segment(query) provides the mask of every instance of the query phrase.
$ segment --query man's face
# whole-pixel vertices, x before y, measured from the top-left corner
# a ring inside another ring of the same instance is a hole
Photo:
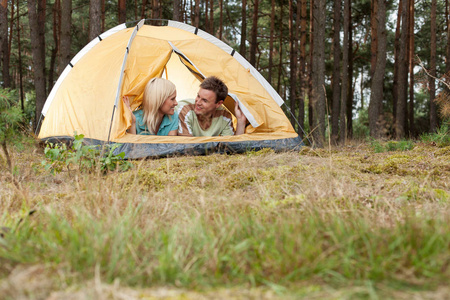
[[[214,112],[223,102],[223,100],[220,101],[216,103],[216,99],[217,97],[215,93],[215,92],[201,88],[200,88],[196,98],[195,101],[195,106],[194,110],[197,115],[208,116]]]

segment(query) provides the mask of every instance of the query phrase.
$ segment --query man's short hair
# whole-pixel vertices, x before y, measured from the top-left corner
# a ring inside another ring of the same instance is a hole
[[[200,85],[201,88],[215,92],[216,96],[216,103],[223,100],[227,97],[228,93],[228,89],[224,82],[222,80],[215,76],[211,76],[204,79],[204,80]]]

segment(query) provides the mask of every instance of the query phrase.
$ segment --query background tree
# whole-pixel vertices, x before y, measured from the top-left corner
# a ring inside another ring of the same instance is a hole
[[[34,70],[34,83],[36,94],[35,125],[39,122],[40,115],[45,102],[46,96],[45,63],[45,27],[46,5],[46,0],[37,0],[38,2],[36,5],[36,0],[28,0],[28,14],[29,18],[31,42]]]
[[[72,18],[72,0],[61,0],[61,20],[65,20],[61,22],[60,31],[60,40],[58,70],[58,74],[61,74],[64,69],[68,64],[72,58],[71,53],[71,38],[72,32],[71,34]]]
[[[340,77],[341,63],[341,47],[340,43],[341,15],[341,0],[334,0],[334,16],[333,25],[334,29],[333,40],[333,73],[332,80],[333,92],[331,117],[332,129],[331,139],[333,144],[337,143],[339,131],[339,112],[341,91],[340,93],[341,85]]]
[[[435,79],[437,75],[436,72],[436,15],[437,5],[436,0],[431,0],[431,14],[430,18],[431,24],[430,36],[431,34],[430,49],[430,74],[435,78],[429,77],[429,87],[430,85],[429,93],[430,101],[429,99],[430,113],[430,132],[435,132],[437,128],[437,112],[436,105],[435,101],[436,89]]]
[[[339,143],[344,144],[346,140],[347,134],[347,123],[346,119],[347,107],[348,92],[349,86],[348,81],[349,49],[349,43],[350,11],[350,0],[344,0],[344,23],[343,44],[342,75],[341,97],[340,118],[340,128]]]
[[[0,3],[0,64],[3,66],[2,71],[2,77],[3,81],[2,83],[3,87],[10,87],[11,85],[9,71],[9,59],[8,38],[9,34],[8,33],[8,25],[7,12],[8,14],[7,6],[8,0],[1,0]]]
[[[101,0],[90,0],[89,11],[89,40],[92,40],[101,34]],[[118,22],[125,22],[125,20],[121,20]]]
[[[313,32],[314,46],[313,51],[312,74],[312,96],[311,100],[313,104],[314,112],[313,120],[314,127],[312,130],[315,144],[319,147],[323,147],[325,138],[325,19],[325,8],[326,0],[314,0],[313,7],[314,28]]]
[[[371,136],[377,138],[382,136],[382,124],[383,118],[382,111],[384,95],[383,91],[384,87],[384,83],[386,59],[386,28],[385,24],[386,18],[386,4],[385,0],[375,0],[377,3],[376,17],[377,21],[377,49],[375,63],[375,67],[373,71],[369,109],[369,127]]]

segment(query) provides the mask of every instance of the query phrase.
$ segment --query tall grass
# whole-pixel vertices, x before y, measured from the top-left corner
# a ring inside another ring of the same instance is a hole
[[[50,175],[37,164],[20,179],[22,190],[16,189],[5,177],[1,188],[0,225],[11,228],[0,244],[0,293],[14,299],[23,287],[12,289],[14,271],[29,266],[46,266],[46,292],[79,286],[98,277],[104,282],[137,288],[153,286],[171,286],[188,289],[204,290],[235,287],[264,287],[289,295],[304,286],[329,286],[339,290],[362,286],[372,293],[383,294],[382,285],[394,290],[431,290],[447,284],[450,277],[450,220],[448,180],[450,152],[417,147],[405,154],[382,153],[375,155],[364,146],[348,152],[305,150],[301,153],[274,154],[270,151],[231,156],[215,155],[200,157],[184,157],[135,162],[136,167],[131,171],[100,176],[82,173]],[[30,166],[31,156],[20,162],[15,156],[19,170]],[[30,209],[36,209],[36,213],[28,215]]]

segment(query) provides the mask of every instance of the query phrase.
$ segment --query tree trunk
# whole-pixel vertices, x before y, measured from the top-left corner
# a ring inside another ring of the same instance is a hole
[[[173,20],[177,21],[181,21],[181,9],[180,11],[181,5],[180,0],[173,0]]]
[[[401,21],[401,31],[399,44],[400,50],[398,64],[398,84],[397,97],[398,101],[397,104],[396,129],[396,138],[400,139],[404,138],[405,134],[406,112],[406,96],[407,88],[406,84],[407,78],[407,70],[406,66],[407,62],[407,46],[408,24],[407,20],[408,2],[407,0],[403,0],[402,6]]]
[[[449,5],[450,0],[446,0],[446,7],[445,11],[446,21],[447,38],[446,53],[446,74],[447,74],[446,78],[446,82],[450,85],[450,18]],[[446,91],[450,94],[450,89],[446,87],[444,87]]]
[[[348,34],[348,70],[347,75],[348,73],[347,94],[347,103],[346,107],[347,109],[346,113],[347,127],[347,131],[346,136],[351,139],[353,135],[353,109],[354,105],[353,82],[353,36],[352,13],[352,3],[350,0],[349,4],[348,13],[349,11]]]
[[[89,13],[89,38],[90,42],[92,40],[101,34],[101,0],[90,0]],[[119,20],[120,23],[123,23],[124,21]]]
[[[220,0],[219,3],[219,34],[219,39],[222,40],[223,28],[223,0]]]
[[[378,40],[378,36],[377,32],[378,26],[378,0],[372,0],[371,3],[371,62],[370,75],[369,73],[370,78],[373,78],[376,66],[378,45],[377,47]]]
[[[437,50],[436,41],[437,41],[436,34],[436,17],[437,5],[436,0],[431,0],[431,13],[430,20],[431,24],[430,31],[431,38],[430,57],[430,74],[434,77],[436,77],[436,54]],[[437,111],[436,107],[435,98],[436,88],[435,79],[430,77],[429,82],[430,90],[429,88],[430,98],[430,132],[436,132],[438,124],[437,119]],[[449,64],[449,62],[446,63]]]
[[[50,91],[53,86],[54,80],[54,74],[56,62],[56,59],[59,52],[59,45],[60,43],[59,38],[59,34],[61,30],[60,26],[60,22],[61,18],[60,17],[61,11],[60,0],[55,0],[55,2],[52,9],[53,19],[53,35],[54,45],[51,52],[51,57],[49,70],[48,77],[48,86],[47,90]]]
[[[350,11],[349,0],[344,0],[344,21],[343,25],[344,29],[343,39],[343,43],[342,74],[341,98],[340,117],[340,128],[339,143],[343,145],[345,143],[347,135],[347,125],[346,121],[347,105],[347,101],[349,85],[348,77],[349,53],[349,43]]]
[[[212,0],[210,0],[210,12],[209,16],[210,20],[209,22],[210,26],[210,31],[211,35],[214,35],[214,1]]]
[[[277,88],[277,92],[280,93],[281,89],[281,77],[283,65],[283,54],[282,56],[283,50],[283,10],[284,12],[283,5],[283,0],[281,0],[280,3],[280,29],[279,34],[280,38],[279,39],[279,56],[278,75]]]
[[[141,15],[141,19],[147,18],[146,17],[146,12],[147,0],[142,0]]]
[[[307,11],[306,0],[300,0],[301,11],[300,32],[300,58],[299,81],[299,92],[300,90],[299,105],[298,120],[300,125],[304,128],[305,118],[305,102],[307,90],[306,79],[306,43],[307,37],[306,33],[307,23]],[[303,131],[299,131],[300,138],[303,138]]]
[[[393,126],[395,130],[397,120],[396,122],[397,114],[398,92],[398,71],[399,65],[400,43],[400,37],[401,19],[401,15],[403,3],[404,0],[399,0],[399,5],[397,15],[397,19],[395,35],[394,48],[394,61],[393,88]]]
[[[274,36],[275,16],[275,0],[271,0],[271,16],[269,46],[269,57],[268,76],[268,80],[269,84],[272,84],[272,75],[273,63],[273,59],[274,45],[273,47],[274,41]]]
[[[312,132],[314,124],[313,123],[313,117],[314,113],[312,99],[312,71],[313,59],[314,41],[313,37],[314,25],[313,11],[314,10],[310,9],[310,19],[309,17],[310,23],[310,31],[309,40],[310,44],[309,51],[309,58],[310,62],[308,70],[308,104],[308,121],[310,130],[310,134]],[[311,8],[314,4],[314,0],[310,0],[310,6]]]
[[[199,27],[200,11],[200,0],[195,0],[195,16],[194,25],[197,29]]]
[[[340,42],[340,28],[341,4],[341,0],[334,0],[334,19],[333,24],[334,24],[333,47],[333,72],[332,81],[333,91],[332,106],[331,117],[332,129],[331,140],[333,144],[337,143],[339,131],[339,107],[341,95],[340,91],[341,87],[340,78],[341,49]]]
[[[126,0],[118,0],[118,20],[119,24],[121,24],[126,22]],[[90,0],[93,1],[97,1],[95,0]]]
[[[246,41],[247,23],[246,8],[247,4],[247,0],[243,0],[242,3],[242,23],[241,32],[240,47],[239,51],[241,55],[245,58],[246,56]]]
[[[258,22],[258,20],[259,0],[254,0],[253,15],[253,19],[251,33],[250,54],[250,64],[256,67],[256,62],[257,42]]]
[[[71,32],[72,18],[71,14],[72,10],[72,0],[62,0],[61,5],[61,19],[64,20],[61,24],[60,43],[60,49],[58,68],[58,74],[61,74],[70,61],[71,59]]]
[[[409,10],[410,8],[409,19],[409,71],[410,77],[409,84],[409,127],[410,137],[415,137],[416,135],[414,121],[414,82],[415,84],[414,77],[414,57],[415,53],[414,48],[415,48],[414,29],[414,1],[410,0],[410,5]]]
[[[382,133],[382,120],[383,122],[382,108],[384,95],[383,91],[384,83],[386,60],[386,42],[387,44],[385,21],[386,23],[386,0],[375,0],[378,1],[377,8],[377,36],[377,49],[374,73],[371,82],[371,94],[369,106],[369,127],[371,136],[375,138],[381,137]]]
[[[296,100],[296,60],[297,54],[295,50],[295,45],[297,42],[295,38],[294,28],[297,24],[294,25],[294,12],[293,1],[289,1],[289,33],[290,55],[290,85],[289,89],[290,99],[290,109],[292,113],[290,116],[291,122],[295,129],[295,122]]]
[[[23,113],[25,113],[24,97],[23,82],[22,59],[21,38],[20,31],[21,33],[20,20],[20,13],[19,8],[18,6],[17,12],[17,16],[16,20],[17,24],[17,33],[18,53],[18,59],[19,79],[19,88],[20,92],[21,108]]]
[[[314,47],[313,52],[312,77],[312,100],[314,111],[314,124],[313,133],[314,141],[317,147],[323,147],[325,139],[325,59],[325,25],[326,19],[325,14],[326,4],[326,0],[315,0],[313,6],[314,29],[313,32]]]
[[[3,67],[2,72],[3,85],[6,89],[11,86],[11,82],[9,70],[9,63],[10,57],[9,59],[8,32],[7,7],[8,0],[1,0],[0,5],[0,53],[1,51],[0,57],[0,61]]]
[[[37,7],[36,6],[36,0],[28,0],[28,11],[30,26],[30,31],[32,52],[34,68],[34,82],[36,93],[35,127],[38,124],[42,109],[44,105],[46,97],[45,63],[45,20],[46,0],[38,0]]]

